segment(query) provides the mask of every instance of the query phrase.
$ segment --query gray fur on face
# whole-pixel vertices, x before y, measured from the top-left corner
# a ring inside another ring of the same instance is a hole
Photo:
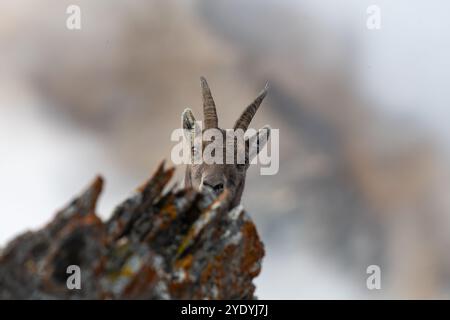
[[[214,163],[209,165],[203,161],[198,164],[193,162],[187,165],[185,175],[185,187],[192,187],[198,190],[202,190],[206,188],[210,189],[218,196],[225,188],[229,191],[231,199],[230,204],[232,208],[240,203],[245,184],[246,173],[252,160],[265,145],[268,137],[260,132],[245,140],[245,146],[234,143],[230,146],[225,143],[227,133],[225,130],[218,128],[218,121],[215,104],[208,85],[205,78],[201,78],[203,97],[204,116],[206,125],[202,133],[211,128],[217,128],[222,133],[223,143],[223,154],[224,159],[223,164]],[[182,114],[182,124],[187,139],[191,144],[191,158],[195,157],[196,151],[194,141],[200,134],[198,127],[197,129],[195,118],[191,110],[187,108]],[[234,129],[238,129],[247,130],[252,119],[267,93],[268,88],[267,83],[265,88],[258,96],[244,111],[235,124]],[[225,158],[228,147],[233,147],[231,152],[234,152],[234,163],[226,163]],[[238,163],[237,158],[237,153],[245,147],[245,163]],[[201,144],[202,152],[212,142],[203,140]],[[265,127],[267,133],[270,134],[270,127]]]

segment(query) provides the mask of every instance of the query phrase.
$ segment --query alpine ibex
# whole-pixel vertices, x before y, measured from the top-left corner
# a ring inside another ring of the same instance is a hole
[[[198,190],[202,190],[208,188],[218,195],[225,189],[229,192],[230,202],[232,208],[240,203],[244,188],[247,169],[254,158],[264,147],[268,139],[270,132],[270,127],[266,126],[249,137],[242,138],[242,143],[238,143],[236,136],[232,136],[232,144],[226,143],[223,144],[223,155],[230,151],[234,153],[233,162],[212,163],[208,164],[203,161],[196,163],[192,161],[187,165],[185,175],[185,187],[192,187]],[[202,151],[212,142],[204,138],[205,131],[211,129],[217,129],[224,141],[231,134],[247,132],[250,123],[255,114],[267,93],[267,85],[254,101],[246,108],[235,124],[233,130],[224,130],[218,127],[218,120],[215,103],[206,79],[201,76],[201,84],[203,100],[204,127],[201,131],[201,145]],[[182,125],[187,138],[192,142],[200,131],[191,110],[187,107],[182,114]],[[194,143],[190,144],[191,152],[191,159],[193,159],[197,151]],[[243,155],[239,162],[239,152]]]

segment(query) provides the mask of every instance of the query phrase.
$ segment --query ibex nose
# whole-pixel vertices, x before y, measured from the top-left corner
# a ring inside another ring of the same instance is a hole
[[[218,193],[222,192],[224,188],[223,183],[220,183],[216,184],[213,188],[213,190],[217,193]]]
[[[224,188],[224,184],[221,182],[220,182],[213,184],[209,183],[205,181],[206,182],[203,182],[204,185],[209,187],[210,188],[217,194],[221,193],[222,192]]]

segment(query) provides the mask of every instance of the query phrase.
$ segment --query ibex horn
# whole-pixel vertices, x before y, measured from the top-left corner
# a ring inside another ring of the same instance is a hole
[[[268,83],[266,83],[265,87],[258,96],[244,111],[236,122],[234,128],[235,130],[240,129],[244,131],[246,131],[251,121],[265,97],[267,93],[268,89]]]
[[[218,126],[218,118],[217,116],[215,104],[213,99],[211,93],[210,89],[206,80],[204,77],[201,77],[201,83],[203,99],[203,109],[204,115],[205,129],[213,128],[217,128]]]

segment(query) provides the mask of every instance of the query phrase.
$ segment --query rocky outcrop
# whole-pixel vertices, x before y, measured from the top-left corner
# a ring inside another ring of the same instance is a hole
[[[23,233],[8,244],[0,254],[0,299],[35,299],[253,299],[255,287],[252,281],[260,272],[264,249],[252,220],[241,206],[228,210],[228,199],[226,191],[216,198],[211,195],[199,193],[191,189],[178,190],[167,186],[175,170],[165,169],[162,163],[152,178],[115,209],[109,220],[104,222],[96,215],[96,203],[102,189],[103,179],[99,177],[78,197],[58,213],[50,223],[39,231]],[[68,284],[72,275],[70,265],[80,267],[81,289],[69,289]]]

